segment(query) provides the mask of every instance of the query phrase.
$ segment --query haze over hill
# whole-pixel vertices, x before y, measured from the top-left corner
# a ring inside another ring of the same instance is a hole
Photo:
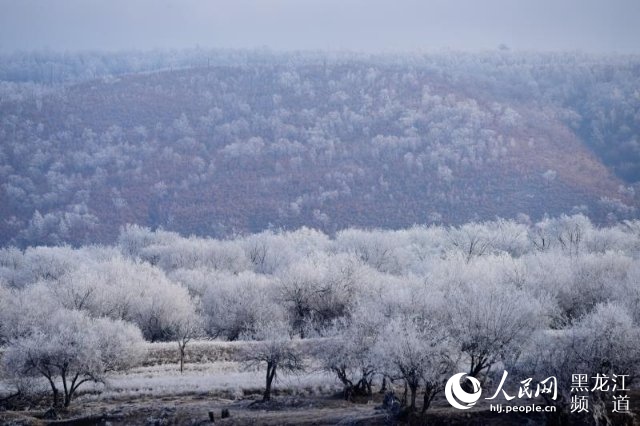
[[[5,80],[29,79],[37,83],[2,83],[0,95],[0,176],[0,242],[17,244],[113,242],[122,224],[133,223],[191,234],[223,236],[272,228],[292,229],[305,225],[331,232],[351,226],[393,228],[432,223],[452,224],[503,217],[556,215],[582,211],[598,223],[637,216],[635,189],[640,178],[640,59],[636,56],[511,53],[404,55],[288,54],[265,51],[194,51],[145,54],[7,55],[0,72]],[[65,85],[38,84],[67,81]]]
[[[640,4],[635,0],[517,0],[401,0],[321,0],[215,0],[60,0],[53,2],[34,0],[0,0],[0,51],[25,50],[48,48],[63,50],[104,49],[108,50],[205,47],[252,48],[263,46],[285,50],[308,49],[365,51],[370,52],[449,48],[454,49],[493,49],[502,43],[519,50],[534,49],[545,51],[578,50],[590,52],[640,53],[638,20],[640,16]]]

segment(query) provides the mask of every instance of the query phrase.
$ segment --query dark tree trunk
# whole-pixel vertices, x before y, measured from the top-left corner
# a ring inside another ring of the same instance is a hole
[[[386,376],[383,376],[382,381],[381,388],[379,392],[379,393],[383,394],[385,393],[387,389],[387,385]]]
[[[481,371],[487,367],[487,357],[485,356],[480,355],[476,356],[472,356],[472,359],[470,371],[469,375],[477,378]]]
[[[275,377],[277,365],[275,362],[268,362],[267,364],[266,383],[266,387],[263,396],[263,401],[269,401],[271,398],[271,389],[273,380]]]
[[[439,390],[436,386],[426,385],[425,387],[425,391],[423,399],[423,404],[422,411],[423,415],[429,408],[432,401],[435,397]]]
[[[410,394],[410,405],[409,407],[411,411],[414,411],[416,406],[417,386],[413,384],[409,384]]]
[[[404,389],[401,404],[402,407],[406,406],[407,402],[408,386],[407,382],[408,381],[404,380]]]
[[[52,390],[53,403],[53,407],[55,408],[59,407],[60,401],[59,392],[53,380],[50,376],[45,376],[49,382]]]
[[[181,375],[183,373],[184,361],[185,355],[186,341],[185,343],[179,342],[179,357],[180,355],[179,361]]]
[[[64,407],[68,407],[70,402],[69,393],[69,391],[67,385],[66,375],[66,371],[67,370],[63,369],[61,375],[63,386],[64,400],[63,398]]]
[[[423,414],[427,411],[429,407],[431,402],[431,399],[427,393],[424,394],[422,412]]]
[[[53,387],[52,389],[53,397],[53,407],[59,407],[60,405],[60,396],[59,392],[57,388]]]
[[[354,390],[354,386],[351,380],[347,376],[345,367],[334,367],[333,370],[336,374],[344,387],[343,392],[343,396],[346,401],[351,400]]]

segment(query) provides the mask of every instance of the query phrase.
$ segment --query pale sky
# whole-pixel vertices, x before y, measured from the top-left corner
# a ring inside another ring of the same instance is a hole
[[[4,52],[47,48],[54,50],[112,50],[191,47],[250,48],[266,46],[279,50],[308,50],[403,51],[451,48],[468,50],[495,49],[501,42],[516,50],[576,50],[600,52],[640,53],[640,0],[255,0],[0,0],[0,50]]]

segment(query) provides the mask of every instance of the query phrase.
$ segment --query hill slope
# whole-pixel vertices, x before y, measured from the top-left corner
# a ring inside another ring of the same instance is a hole
[[[598,222],[635,216],[640,118],[640,61],[636,58],[607,58],[503,54],[351,59],[279,57],[259,63],[216,65],[108,78],[52,87],[4,83],[0,91],[0,244],[112,242],[121,224],[134,223],[189,233],[221,236],[273,227],[295,228],[305,224],[331,232],[348,226],[397,228],[419,223],[453,223],[525,214],[532,217],[582,211]]]

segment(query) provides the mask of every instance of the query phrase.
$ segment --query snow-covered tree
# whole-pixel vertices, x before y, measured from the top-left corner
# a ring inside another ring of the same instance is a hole
[[[330,325],[333,320],[341,317],[348,316],[350,308],[353,303],[353,294],[358,283],[359,266],[358,261],[351,256],[342,254],[336,255],[326,255],[320,253],[297,261],[280,274],[280,281],[277,288],[278,298],[287,310],[294,330],[302,337],[312,332],[318,333]]]
[[[142,337],[139,330],[134,326],[121,321],[115,321],[108,319],[93,319],[78,311],[60,310],[31,330],[30,334],[10,341],[6,352],[3,357],[4,368],[9,374],[45,377],[51,388],[54,406],[64,405],[68,407],[79,387],[86,382],[103,382],[106,372],[126,369],[136,364],[140,360]],[[62,384],[62,402],[60,398],[60,384]]]
[[[54,299],[66,308],[83,310],[95,317],[106,316],[115,319],[120,319],[132,322],[138,325],[146,339],[153,341],[170,340],[172,327],[185,313],[195,311],[194,303],[187,290],[179,284],[169,281],[161,270],[146,263],[135,262],[118,257],[92,265],[84,265],[66,276],[58,283],[48,284]]]
[[[177,341],[179,352],[179,368],[181,373],[183,372],[186,353],[186,347],[189,342],[195,338],[203,335],[203,324],[202,317],[195,312],[195,310],[189,309],[184,309],[172,318],[172,323],[169,328],[170,339],[174,339]]]
[[[371,387],[374,376],[378,369],[378,362],[373,351],[374,346],[378,337],[380,325],[375,312],[361,311],[362,315],[357,315],[350,320],[345,319],[337,320],[333,327],[328,331],[329,338],[317,346],[314,352],[315,358],[319,360],[323,369],[334,374],[343,385],[345,399],[349,400],[356,396],[370,395],[372,391]]]
[[[242,361],[247,368],[252,369],[266,367],[265,389],[263,393],[263,401],[269,401],[271,397],[272,386],[278,374],[299,372],[304,370],[305,366],[302,353],[296,349],[289,333],[289,327],[286,322],[265,320],[254,332],[243,337],[258,341],[245,347],[241,355]]]
[[[209,275],[209,283],[202,297],[201,306],[205,329],[211,337],[218,337],[230,340],[237,340],[243,335],[252,333],[259,327],[260,322],[268,318],[283,318],[282,308],[275,303],[275,285],[270,278],[250,272],[242,272],[236,275],[225,272],[214,272]]]
[[[543,378],[554,376],[559,384],[563,383],[567,384],[574,383],[574,374],[584,374],[590,381],[590,410],[597,424],[612,424],[605,406],[605,396],[610,396],[613,388],[630,388],[640,372],[638,361],[640,357],[640,327],[634,323],[630,312],[619,303],[605,303],[597,305],[593,311],[583,316],[573,325],[561,330],[547,330],[538,332],[524,349],[522,358],[517,361],[516,368],[523,374]],[[558,417],[568,417],[572,397],[571,386],[558,386],[557,400],[546,398],[546,402],[558,407]],[[595,388],[592,381],[596,376],[605,377],[606,382],[601,381],[607,390]]]
[[[408,409],[412,411],[416,410],[416,397],[419,389],[424,386],[423,413],[427,410],[435,396],[442,391],[447,380],[453,371],[454,363],[449,345],[444,330],[433,323],[425,323],[421,317],[413,318],[397,318],[390,321],[381,332],[374,351],[380,366],[390,378],[403,380],[410,392]]]
[[[450,227],[447,231],[449,241],[452,249],[461,253],[468,264],[473,258],[492,253],[494,240],[497,238],[484,224],[474,223],[469,223],[458,227]]]
[[[453,341],[457,344],[459,350],[467,355],[469,360],[469,375],[476,377],[495,363],[517,355],[534,331],[544,326],[545,320],[545,311],[538,300],[526,291],[505,284],[480,282],[482,283],[464,283],[456,288],[451,288],[446,297],[448,312],[448,324]]]

